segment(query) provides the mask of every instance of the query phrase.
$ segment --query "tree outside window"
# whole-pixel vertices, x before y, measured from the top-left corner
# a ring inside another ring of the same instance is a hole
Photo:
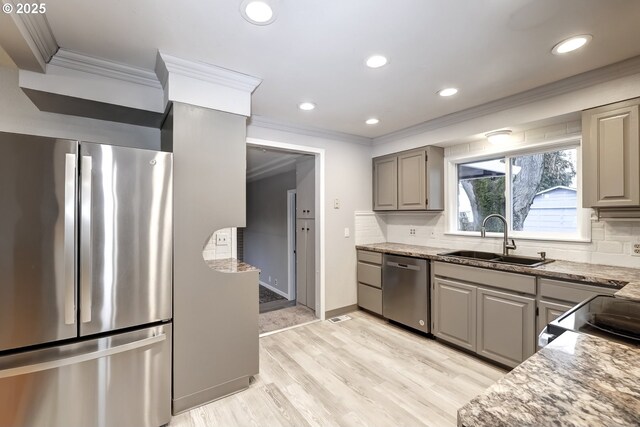
[[[489,214],[497,213],[509,218],[511,230],[535,233],[554,233],[571,234],[577,232],[577,149],[575,147],[518,156],[509,156],[479,161],[458,164],[458,231],[480,231],[482,220]],[[488,221],[487,232],[503,232],[503,227],[501,221]]]

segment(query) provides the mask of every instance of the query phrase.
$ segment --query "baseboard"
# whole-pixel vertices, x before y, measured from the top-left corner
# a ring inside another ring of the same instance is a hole
[[[336,309],[330,310],[325,312],[325,319],[327,319],[345,314],[356,311],[359,309],[357,304],[353,304],[348,306],[347,306]]]
[[[199,406],[203,405],[249,388],[251,376],[245,376],[217,386],[212,387],[190,395],[172,400],[172,413],[174,416]]]
[[[273,287],[272,285],[265,283],[266,282],[259,281],[259,284],[270,290],[279,295],[284,297],[285,298],[290,299],[288,294],[285,292]]]

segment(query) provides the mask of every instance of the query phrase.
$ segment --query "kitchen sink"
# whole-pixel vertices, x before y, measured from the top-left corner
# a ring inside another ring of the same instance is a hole
[[[535,267],[555,261],[551,259],[541,259],[541,258],[511,255],[507,256],[499,254],[479,251],[460,250],[451,252],[438,254],[444,256],[450,256],[463,258],[480,260],[507,264],[528,266],[529,267]]]

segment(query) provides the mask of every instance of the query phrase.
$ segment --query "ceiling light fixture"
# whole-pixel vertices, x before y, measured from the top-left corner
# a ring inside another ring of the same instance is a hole
[[[240,5],[240,12],[244,19],[255,25],[267,25],[272,23],[276,19],[276,15],[269,1],[261,0],[244,0]]]
[[[452,88],[446,88],[441,90],[437,92],[441,97],[447,97],[452,96],[458,93],[458,89],[456,88],[450,87]]]
[[[303,102],[297,105],[300,110],[306,111],[310,111],[314,109],[315,109],[316,105],[314,103],[310,102]]]
[[[510,142],[511,136],[512,131],[508,129],[500,130],[490,132],[485,135],[487,139],[490,143],[498,145],[503,144]]]
[[[572,37],[562,41],[554,46],[551,52],[556,55],[560,55],[568,53],[576,50],[584,46],[592,39],[591,35],[586,34]]]
[[[366,60],[366,65],[371,68],[379,68],[387,64],[389,60],[385,57],[381,55],[373,55]]]
[[[375,118],[368,118],[365,123],[368,125],[375,125],[379,123],[379,119]]]

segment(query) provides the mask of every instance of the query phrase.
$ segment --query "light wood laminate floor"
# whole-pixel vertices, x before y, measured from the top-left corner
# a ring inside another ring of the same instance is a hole
[[[503,376],[505,371],[434,341],[400,328],[360,311],[349,314],[353,318],[342,323],[319,322],[260,338],[260,373],[249,389],[175,417],[170,423],[170,427],[244,426],[455,426],[457,409]]]

